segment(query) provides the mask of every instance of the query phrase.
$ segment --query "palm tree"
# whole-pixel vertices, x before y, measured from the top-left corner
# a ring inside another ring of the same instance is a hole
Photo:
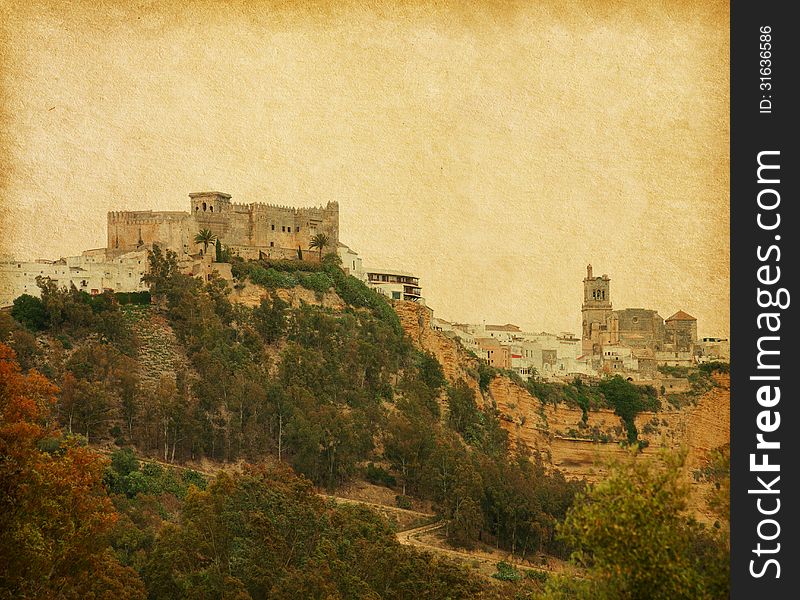
[[[324,247],[329,246],[330,242],[329,237],[324,233],[316,233],[311,239],[309,246],[311,249],[318,248],[319,252],[320,262],[322,261],[322,254]]]
[[[217,239],[216,235],[212,233],[209,229],[202,229],[195,235],[194,242],[198,244],[203,244],[204,249],[203,254],[205,255],[207,252],[208,245],[212,243]]]

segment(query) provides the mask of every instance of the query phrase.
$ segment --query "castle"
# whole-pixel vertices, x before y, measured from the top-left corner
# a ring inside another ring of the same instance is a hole
[[[11,257],[0,257],[0,306],[8,306],[21,294],[39,294],[36,276],[49,278],[63,288],[73,286],[94,295],[109,290],[120,292],[133,292],[147,289],[141,279],[148,269],[147,250],[156,245],[176,252],[181,269],[187,273],[206,278],[214,271],[230,279],[230,265],[216,263],[215,247],[195,242],[195,235],[206,228],[233,254],[246,259],[271,258],[316,260],[318,253],[309,250],[311,240],[317,233],[324,233],[328,239],[327,251],[337,252],[339,247],[339,207],[337,202],[328,202],[324,207],[298,208],[259,203],[243,204],[232,203],[230,194],[212,191],[190,193],[190,211],[133,211],[109,212],[107,218],[107,247],[83,251],[81,255],[51,260],[19,261]]]
[[[605,274],[598,277],[593,276],[592,265],[587,265],[587,274],[583,281],[584,293],[582,307],[582,347],[585,355],[595,357],[596,362],[612,362],[625,355],[633,356],[641,362],[652,359],[659,364],[691,364],[694,359],[697,336],[697,319],[681,310],[665,320],[654,310],[642,308],[628,308],[620,310],[613,310],[611,299],[610,278]]]
[[[311,239],[318,233],[326,233],[330,249],[335,251],[339,241],[339,207],[337,202],[328,202],[325,207],[299,208],[259,203],[241,204],[232,202],[229,194],[215,191],[190,193],[190,211],[135,211],[113,212],[108,213],[107,247],[111,257],[155,244],[174,251],[180,256],[200,254],[204,246],[194,242],[195,235],[201,230],[208,229],[233,253],[246,259],[260,257],[293,259],[308,249]]]

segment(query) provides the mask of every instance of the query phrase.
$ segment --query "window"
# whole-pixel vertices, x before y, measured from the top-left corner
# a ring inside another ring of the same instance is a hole
[[[300,230],[300,228],[298,225],[295,230],[297,232],[301,231]]]
[[[210,212],[213,212],[214,210],[214,208],[212,204],[210,207]]]
[[[204,202],[203,201],[202,206],[204,213],[207,209],[207,205],[206,202]]]
[[[273,230],[275,230],[275,225],[273,224],[271,224],[271,230],[275,231]]]
[[[393,291],[392,294],[392,299],[399,300],[400,298],[400,292],[398,291]]]
[[[282,232],[285,232],[285,226],[282,226]]]
[[[274,241],[271,241],[270,243],[270,247],[274,247]]]

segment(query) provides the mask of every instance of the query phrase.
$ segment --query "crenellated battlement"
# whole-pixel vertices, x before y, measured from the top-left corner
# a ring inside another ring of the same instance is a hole
[[[298,207],[276,204],[260,202],[253,202],[251,203],[230,203],[231,208],[235,209],[256,210],[260,211],[271,210],[277,210],[291,212],[295,214],[301,214],[312,211],[319,211],[323,212],[338,208],[338,202],[328,202],[327,206]]]
[[[108,213],[108,222],[116,224],[119,223],[158,223],[167,221],[180,222],[188,217],[189,213],[181,211],[156,211],[148,210],[146,211],[112,211]]]
[[[217,191],[190,193],[190,211],[112,211],[108,213],[108,248],[117,251],[129,250],[156,243],[179,253],[197,253],[198,248],[194,240],[199,230],[208,229],[225,245],[240,247],[286,249],[308,248],[311,238],[318,233],[325,232],[335,245],[338,240],[339,204],[332,200],[321,206],[301,207],[261,202],[245,203],[231,203],[229,194]]]

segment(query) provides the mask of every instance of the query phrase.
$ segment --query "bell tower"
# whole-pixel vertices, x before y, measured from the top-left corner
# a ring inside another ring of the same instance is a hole
[[[594,277],[591,263],[587,267],[587,274],[584,280],[584,293],[582,307],[582,333],[584,353],[594,352],[595,345],[610,342],[610,319],[612,315],[612,306],[610,294],[610,278],[605,274],[599,277]]]

